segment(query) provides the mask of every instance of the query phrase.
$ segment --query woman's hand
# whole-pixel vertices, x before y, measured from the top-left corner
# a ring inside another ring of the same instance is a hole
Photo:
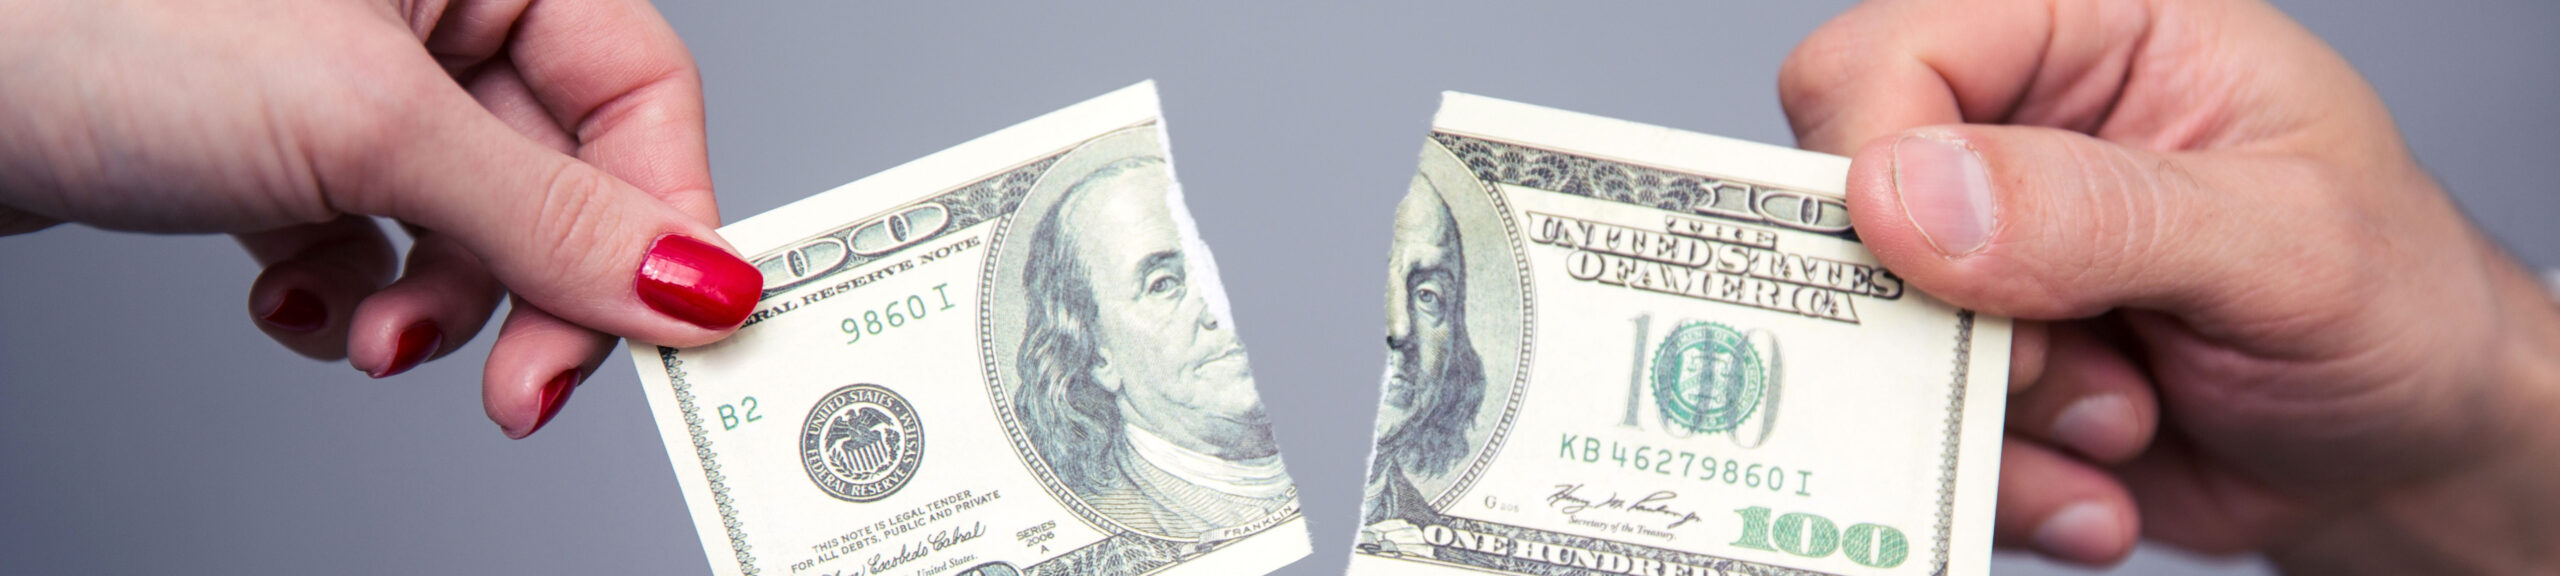
[[[1997,540],[2077,563],[2118,561],[2141,535],[2209,553],[2266,550],[2286,568],[2317,572],[2490,572],[2551,566],[2560,492],[2546,488],[2560,432],[2552,417],[2560,315],[2534,278],[2471,224],[2406,149],[2379,97],[2338,54],[2271,7],[2253,0],[1882,0],[1858,7],[1812,35],[1781,72],[1781,95],[1803,147],[1855,157],[1848,188],[1859,234],[1885,264],[1921,290],[1960,306],[2020,318],[1996,526]]]
[[[761,278],[716,236],[698,75],[678,37],[644,0],[220,0],[92,1],[0,0],[0,233],[20,233],[63,222],[156,233],[231,232],[266,269],[249,293],[249,313],[270,337],[305,356],[348,361],[374,378],[393,375],[460,347],[480,330],[505,292],[518,299],[492,347],[483,382],[487,414],[512,438],[539,429],[621,336],[678,346],[710,343],[735,330],[761,290]],[[372,217],[397,218],[415,239],[402,267]]]

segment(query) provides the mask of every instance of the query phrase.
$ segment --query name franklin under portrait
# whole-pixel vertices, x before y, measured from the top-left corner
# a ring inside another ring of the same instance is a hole
[[[1072,494],[1100,515],[1138,532],[1176,540],[1194,540],[1264,520],[1294,500],[1295,490],[1283,467],[1242,346],[1225,317],[1203,262],[1193,262],[1168,196],[1175,184],[1163,158],[1141,154],[1109,161],[1074,180],[1028,231],[1021,287],[1023,327],[1011,367],[1020,384],[1013,406],[1035,451]]]

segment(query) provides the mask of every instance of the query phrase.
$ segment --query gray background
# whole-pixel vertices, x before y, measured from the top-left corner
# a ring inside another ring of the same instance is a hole
[[[1381,354],[1381,276],[1392,205],[1403,191],[1440,90],[1458,90],[1765,142],[1791,142],[1774,95],[1775,70],[1793,44],[1848,2],[1596,2],[1521,9],[1464,2],[958,7],[839,1],[669,2],[660,7],[692,46],[707,79],[713,164],[726,215],[733,221],[1144,78],[1158,79],[1190,205],[1219,258],[1314,530],[1317,553],[1282,574],[1338,574],[1350,534]],[[0,241],[0,573],[405,574],[699,574],[706,566],[627,359],[614,357],[549,429],[529,441],[508,442],[482,416],[476,383],[487,336],[447,360],[382,383],[341,365],[305,361],[266,341],[244,315],[244,291],[258,271],[225,237],[146,237],[68,227]],[[2560,89],[2560,6],[2530,1],[2418,2],[2302,0],[2279,2],[2345,53],[2379,86],[2419,155],[2487,228],[2537,265],[2560,265],[2559,200],[2560,117],[2547,104]],[[2243,574],[2263,571],[2251,561],[2208,565],[2156,547],[2141,551],[2122,571],[2183,574]],[[2039,562],[2005,559],[1998,569],[2011,574],[2065,573]]]

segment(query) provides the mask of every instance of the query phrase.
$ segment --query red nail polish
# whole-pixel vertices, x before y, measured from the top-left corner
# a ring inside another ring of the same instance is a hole
[[[751,311],[762,289],[762,276],[756,268],[716,247],[684,236],[670,234],[660,237],[652,246],[638,273],[635,289],[642,300],[651,308],[676,319],[707,328],[724,329],[741,324]]]
[[[562,372],[545,384],[540,401],[540,413],[535,423],[528,429],[519,434],[510,431],[510,436],[519,439],[529,436],[543,427],[556,416],[580,381],[580,371],[575,367]]]
[[[408,371],[424,361],[441,347],[441,333],[435,326],[432,320],[421,320],[403,331],[399,337],[393,357],[387,365],[369,375],[377,380]]]
[[[309,332],[323,328],[327,319],[327,310],[316,296],[304,290],[288,288],[273,309],[261,316],[261,320],[280,329],[296,332]]]

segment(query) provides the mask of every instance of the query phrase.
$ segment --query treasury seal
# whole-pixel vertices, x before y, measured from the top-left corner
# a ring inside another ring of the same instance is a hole
[[[1692,433],[1727,432],[1740,425],[1760,404],[1767,378],[1766,362],[1741,332],[1727,326],[1706,322],[1689,322],[1667,335],[1655,354],[1651,377],[1655,400],[1666,426]]]
[[[893,494],[913,477],[921,461],[924,444],[920,422],[912,406],[898,394],[877,385],[857,384],[838,388],[816,403],[805,421],[799,446],[801,458],[812,482],[829,495],[852,502],[871,502]]]

